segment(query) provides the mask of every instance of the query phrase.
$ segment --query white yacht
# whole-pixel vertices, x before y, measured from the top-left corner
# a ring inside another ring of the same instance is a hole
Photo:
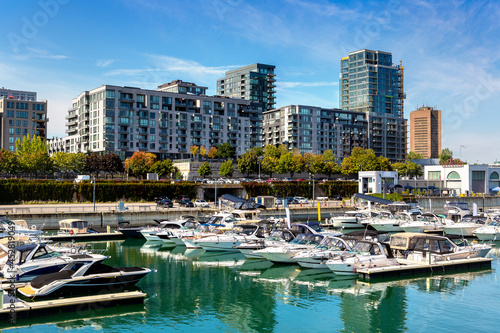
[[[238,250],[248,258],[262,259],[264,257],[262,255],[256,252],[265,248],[272,247],[282,246],[295,238],[295,235],[291,231],[287,229],[281,230],[273,230],[270,235],[263,239],[253,240],[242,244],[236,247]]]
[[[449,219],[450,219],[454,221],[458,221],[462,219],[464,216],[473,214],[472,213],[469,209],[468,204],[469,203],[463,202],[445,202],[447,203],[443,206],[444,214]]]
[[[188,220],[182,224],[182,227],[178,229],[176,228],[164,228],[163,230],[156,233],[156,237],[163,241],[164,245],[172,245],[174,246],[179,245],[183,245],[181,238],[182,236],[193,235],[195,230],[199,227],[200,223],[195,221],[190,221]]]
[[[284,244],[281,246],[264,248],[264,249],[255,251],[255,253],[274,263],[296,263],[297,261],[293,257],[296,253],[306,250],[311,250],[320,243],[325,236],[321,234],[306,234],[302,233],[302,234],[297,235],[297,237],[288,243]]]
[[[376,231],[396,232],[403,231],[400,225],[403,223],[408,223],[414,220],[411,213],[405,212],[399,212],[392,216],[378,216],[373,218],[369,221],[369,225],[373,227]]]
[[[193,240],[194,245],[200,246],[206,251],[229,251],[238,252],[240,251],[236,248],[243,243],[250,241],[264,238],[263,231],[263,226],[250,224],[235,225],[232,229],[221,235],[215,235]]]
[[[448,235],[452,235],[467,236],[473,236],[473,231],[488,224],[488,218],[484,217],[474,216],[464,216],[461,221],[453,222],[449,222],[445,225],[443,227],[444,232]]]
[[[9,236],[9,232],[11,236],[23,236],[36,237],[42,235],[42,230],[37,230],[36,225],[28,226],[26,220],[10,220],[4,215],[0,215],[0,238]]]
[[[302,251],[298,253],[293,257],[301,267],[312,269],[329,269],[326,265],[326,261],[346,253],[351,250],[355,243],[355,240],[348,240],[337,237],[332,237],[328,236],[323,239],[321,243],[311,250]]]
[[[331,217],[327,223],[327,225],[331,225],[335,228],[362,228],[364,227],[362,223],[373,216],[372,212],[368,210],[358,210],[354,211],[347,211],[344,215]]]
[[[339,256],[326,262],[326,266],[332,270],[337,275],[357,275],[358,269],[380,267],[395,266],[399,264],[393,256],[388,244],[376,242],[361,240],[348,253]]]
[[[145,239],[149,241],[162,241],[156,234],[160,232],[175,229],[179,229],[183,227],[186,222],[190,221],[194,221],[195,217],[190,215],[181,215],[178,220],[174,220],[170,221],[171,220],[157,221],[159,222],[158,226],[154,226],[140,230],[140,232]]]
[[[478,228],[473,231],[473,235],[479,239],[480,240],[486,240],[495,241],[500,240],[500,221],[494,221],[489,224],[489,225]]]
[[[428,231],[432,231],[441,230],[445,223],[452,223],[452,221],[444,218],[433,213],[425,213],[417,217],[417,220],[405,222],[400,224],[401,229],[406,232],[421,233]]]

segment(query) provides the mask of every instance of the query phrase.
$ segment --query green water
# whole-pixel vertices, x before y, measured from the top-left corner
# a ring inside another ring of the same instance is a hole
[[[105,263],[116,266],[140,266],[158,269],[140,281],[138,286],[149,295],[143,305],[129,306],[19,320],[14,328],[3,328],[4,332],[79,332],[86,331],[125,332],[189,331],[204,332],[332,332],[498,332],[497,318],[500,311],[500,289],[497,270],[499,264],[500,252],[494,248],[490,254],[494,258],[492,269],[370,283],[349,279],[339,279],[328,273],[301,269],[297,266],[277,266],[265,261],[245,260],[241,254],[207,253],[201,251],[162,247],[135,240],[98,243],[99,248],[108,245],[110,258]]]

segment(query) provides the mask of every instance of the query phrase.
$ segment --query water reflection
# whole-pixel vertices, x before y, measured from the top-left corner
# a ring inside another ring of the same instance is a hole
[[[394,331],[404,331],[413,330],[411,324],[424,320],[424,316],[417,316],[415,309],[429,308],[425,314],[429,319],[436,308],[430,307],[422,300],[430,298],[437,304],[442,303],[442,298],[464,293],[479,286],[476,280],[491,278],[493,270],[470,271],[415,278],[369,282],[335,276],[328,270],[316,270],[302,269],[296,265],[275,265],[265,260],[246,260],[239,253],[209,252],[202,250],[189,250],[184,247],[166,247],[161,243],[153,243],[136,240],[128,240],[123,242],[108,242],[110,258],[105,263],[115,266],[141,266],[157,269],[156,273],[150,274],[138,283],[138,287],[148,294],[148,299],[138,311],[117,319],[124,309],[106,309],[106,315],[94,314],[100,318],[95,318],[91,315],[74,319],[69,314],[61,316],[61,324],[66,329],[75,329],[94,327],[98,330],[121,331],[132,327],[142,332],[158,329],[188,331],[198,329],[206,331],[253,331],[264,332],[297,330],[297,322],[289,319],[299,311],[303,317],[302,324],[310,330],[333,330],[349,332]],[[490,254],[497,262],[500,255],[497,247]],[[39,321],[56,322],[43,317]]]

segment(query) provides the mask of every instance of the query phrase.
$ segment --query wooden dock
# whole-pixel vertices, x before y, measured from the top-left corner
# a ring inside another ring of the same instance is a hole
[[[139,291],[132,291],[130,292],[125,292],[109,294],[101,294],[89,296],[64,298],[49,300],[45,300],[29,302],[16,298],[12,298],[4,294],[4,300],[3,307],[0,311],[0,320],[9,321],[13,316],[16,318],[22,318],[60,313],[77,312],[85,312],[92,309],[106,308],[120,305],[143,304],[146,294]]]
[[[432,264],[428,264],[420,262],[410,261],[398,258],[399,266],[383,267],[371,268],[359,270],[357,272],[360,278],[367,280],[377,278],[405,276],[411,276],[436,273],[441,273],[450,272],[458,270],[476,269],[480,268],[481,269],[491,268],[492,258],[474,258],[470,259],[465,259],[442,261]]]
[[[74,242],[83,241],[96,241],[103,240],[101,241],[112,240],[122,240],[126,238],[122,233],[118,232],[112,232],[108,233],[104,232],[102,233],[97,233],[66,235],[57,235],[59,234],[51,235],[44,235],[42,239],[46,240],[50,240],[54,242],[67,241],[76,241]]]

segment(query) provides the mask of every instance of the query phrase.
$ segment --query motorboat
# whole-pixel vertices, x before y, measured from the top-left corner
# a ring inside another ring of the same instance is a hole
[[[198,230],[200,223],[195,221],[186,221],[183,226],[179,229],[173,229],[161,231],[156,234],[165,244],[170,245],[181,246],[185,244],[182,241],[182,237],[193,236],[196,230]]]
[[[158,226],[159,222],[155,220],[155,224],[150,224],[143,226],[130,227],[130,221],[127,221],[123,220],[125,221],[120,221],[118,222],[118,226],[119,227],[115,228],[115,232],[120,232],[127,238],[133,238],[144,239],[144,237],[141,233],[141,230],[149,228],[153,228]]]
[[[3,276],[8,279],[13,278],[21,282],[31,281],[34,277],[45,274],[58,272],[65,267],[83,259],[88,261],[99,262],[105,260],[107,256],[100,254],[93,254],[89,253],[85,254],[76,253],[62,253],[54,251],[46,244],[42,243],[32,243],[14,247],[14,258],[12,261],[8,260],[2,269]]]
[[[298,253],[293,257],[301,267],[312,269],[329,269],[326,265],[326,261],[346,253],[351,250],[355,243],[355,240],[347,240],[337,237],[326,236],[316,247],[311,250],[302,251]]]
[[[400,224],[401,229],[406,232],[421,233],[428,231],[434,231],[441,230],[443,226],[447,223],[451,223],[451,220],[448,220],[443,217],[437,215],[429,212],[430,213],[425,213],[417,217],[416,221],[411,221],[405,222]]]
[[[242,224],[240,225],[236,225],[230,230],[223,234],[201,238],[193,241],[194,244],[200,246],[207,251],[225,251],[240,252],[237,248],[241,244],[252,240],[263,239],[265,236],[265,230],[264,226],[256,224]]]
[[[36,224],[29,227],[25,220],[10,220],[4,215],[0,215],[0,238],[6,237],[10,235],[11,236],[28,236],[34,238],[38,237],[42,234],[42,230],[37,230]]]
[[[446,202],[444,206],[443,205],[444,216],[445,214],[448,219],[454,220],[452,221],[457,221],[461,220],[464,216],[473,214],[472,213],[469,209],[468,204],[469,203],[463,202]]]
[[[89,257],[82,257],[76,261],[68,264],[58,272],[41,275],[36,277],[27,285],[18,289],[18,292],[22,295],[29,298],[51,296],[65,296],[75,294],[87,293],[91,291],[97,291],[101,292],[105,291],[114,292],[122,291],[129,287],[133,286],[146,275],[151,272],[151,269],[138,267],[120,267],[116,268],[97,262]]]
[[[363,221],[372,217],[373,213],[368,210],[357,210],[355,211],[348,211],[343,214],[345,215],[331,217],[327,224],[332,226],[335,228],[362,228],[364,227],[362,223]]]
[[[493,241],[500,240],[500,221],[494,221],[489,224],[485,226],[478,228],[473,231],[473,235],[479,239],[480,240],[488,240]]]
[[[412,262],[425,262],[428,264],[432,264],[436,262],[450,260],[484,257],[488,254],[492,247],[490,244],[471,244],[466,240],[461,238],[454,241],[448,237],[428,234],[416,233],[398,233],[391,235],[390,245],[396,256],[402,263],[406,260]]]
[[[241,244],[236,248],[248,258],[261,259],[264,257],[260,254],[255,251],[261,250],[268,247],[274,247],[281,246],[289,242],[295,238],[295,236],[293,232],[287,229],[282,229],[280,230],[273,230],[270,235],[263,239],[252,240]]]
[[[400,225],[402,223],[408,223],[413,221],[412,214],[407,212],[399,212],[392,216],[378,216],[373,218],[369,221],[369,225],[375,229],[375,230],[389,232],[398,232],[403,231]]]
[[[339,256],[326,262],[326,266],[332,270],[337,275],[356,275],[359,269],[394,266],[400,265],[394,257],[390,248],[389,244],[364,240],[361,240],[348,252],[344,255]]]
[[[147,241],[162,241],[156,234],[163,231],[175,229],[181,229],[187,221],[194,221],[195,217],[191,215],[181,215],[178,220],[163,220],[157,221],[159,225],[155,227],[145,228],[139,231]]]
[[[442,227],[446,235],[452,235],[469,236],[467,237],[473,236],[473,231],[488,224],[488,217],[474,216],[469,215],[463,217],[460,221],[448,223]]]
[[[219,235],[223,235],[224,231],[218,227],[221,225],[214,225],[206,223],[202,223],[197,229],[193,230],[192,235],[188,234],[178,238],[182,241],[184,246],[188,249],[201,249],[203,248],[199,245],[194,242],[206,237],[214,236]],[[177,240],[172,239],[176,242]]]
[[[281,246],[264,248],[264,249],[255,251],[255,254],[260,255],[266,259],[274,263],[285,263],[287,264],[296,263],[296,259],[292,257],[299,252],[312,249],[316,246],[322,241],[325,236],[321,234],[301,233],[294,239],[288,243],[284,244]]]

